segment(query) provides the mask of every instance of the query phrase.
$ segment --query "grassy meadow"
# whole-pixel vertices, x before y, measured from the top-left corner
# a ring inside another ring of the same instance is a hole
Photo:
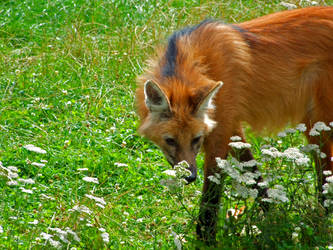
[[[208,17],[221,19],[229,23],[245,21],[262,15],[286,9],[279,1],[250,0],[246,1],[150,0],[146,1],[132,0],[1,0],[0,8],[0,249],[44,249],[48,248],[71,249],[192,249],[201,244],[195,240],[195,228],[203,179],[202,168],[199,169],[199,178],[194,184],[170,186],[170,176],[162,172],[171,168],[157,147],[137,134],[138,118],[135,112],[135,95],[136,77],[142,72],[147,58],[153,54],[155,47],[163,43],[172,32],[184,26],[195,24]],[[217,247],[221,249],[333,249],[333,218],[316,202],[317,190],[313,168],[313,154],[307,153],[309,161],[299,169],[293,159],[269,157],[262,150],[274,147],[281,153],[290,148],[303,149],[304,156],[306,143],[299,130],[289,130],[278,137],[257,137],[247,128],[247,137],[257,161],[262,163],[260,167],[270,186],[283,187],[288,200],[272,203],[270,212],[264,215],[251,197],[243,198],[233,192],[231,177],[226,179],[223,191]],[[300,7],[311,5],[306,1],[288,1]],[[319,5],[333,5],[333,0],[317,1]],[[203,158],[201,154],[198,158],[198,164],[202,166]]]

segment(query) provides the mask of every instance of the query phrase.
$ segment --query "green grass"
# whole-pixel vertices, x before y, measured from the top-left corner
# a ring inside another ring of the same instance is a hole
[[[32,178],[36,183],[13,186],[6,185],[8,178],[0,175],[0,247],[7,249],[47,248],[51,244],[41,237],[42,232],[54,235],[53,239],[61,242],[63,248],[91,249],[110,248],[175,248],[173,232],[185,238],[184,248],[192,248],[195,243],[195,220],[200,196],[196,192],[202,187],[202,170],[197,182],[174,192],[165,188],[160,182],[168,177],[161,173],[169,167],[158,148],[138,135],[136,131],[138,124],[134,103],[135,79],[142,71],[145,61],[158,45],[174,31],[184,26],[194,24],[207,17],[222,19],[228,22],[239,22],[284,9],[277,1],[165,1],[119,1],[57,0],[51,1],[31,0],[19,1],[5,0],[0,2],[0,160],[5,167],[17,166],[19,178]],[[263,232],[261,237],[240,236],[236,229],[229,235],[224,233],[225,220],[221,220],[220,243],[231,248],[259,247],[290,248],[319,247],[323,249],[331,243],[332,238],[328,226],[332,221],[317,214],[309,204],[301,213],[291,210],[282,220],[278,207],[272,213],[272,221],[277,221],[276,226],[269,223],[270,216],[258,224]],[[67,236],[69,244],[61,240],[51,228],[65,229],[67,227],[76,232],[81,241],[76,241],[71,235]],[[289,239],[293,228],[302,223],[303,238],[297,245]],[[277,141],[254,137],[249,131],[249,140],[257,149],[268,141],[273,144]],[[46,154],[31,153],[22,146],[32,144],[47,150]],[[84,196],[88,193],[106,200],[105,208],[98,207],[93,200]],[[282,147],[299,146],[303,139],[298,135],[293,141],[285,141]],[[91,210],[91,214],[70,211],[77,205],[85,205]],[[82,180],[85,175],[98,178],[100,184],[88,183]],[[109,243],[104,243],[99,228],[104,228],[109,235]],[[30,163],[46,160],[45,166],[39,167]],[[20,187],[33,190],[33,194],[23,193]],[[333,0],[325,0],[320,4],[333,5]],[[225,216],[227,205],[221,210],[221,217]],[[235,224],[235,228],[240,229],[243,221]],[[37,219],[39,224],[28,224]],[[86,167],[89,171],[77,171]],[[198,162],[202,166],[202,155]],[[260,157],[258,149],[256,157]]]

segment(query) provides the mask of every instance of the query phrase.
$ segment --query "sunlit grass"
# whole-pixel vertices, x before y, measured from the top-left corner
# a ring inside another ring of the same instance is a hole
[[[63,0],[47,1],[26,0],[22,1],[1,1],[0,6],[0,160],[3,168],[16,167],[9,179],[7,170],[2,168],[0,178],[0,248],[45,248],[51,244],[87,249],[108,248],[174,248],[174,234],[179,235],[186,247],[194,244],[195,221],[202,182],[201,169],[199,180],[176,193],[171,193],[159,182],[167,178],[162,172],[169,168],[158,148],[136,134],[137,120],[134,101],[135,79],[142,71],[145,61],[172,32],[181,27],[194,24],[207,17],[222,19],[228,22],[239,22],[269,13],[284,9],[277,1],[113,1]],[[257,156],[263,141],[274,139],[258,138],[249,133],[248,137]],[[27,150],[28,143],[45,150],[45,154]],[[303,143],[301,136],[293,138],[293,147]],[[323,246],[327,243],[310,237],[313,242]],[[105,202],[96,202],[92,197],[103,198]],[[85,177],[96,178],[94,182],[87,182]],[[297,219],[291,213],[289,218],[296,223]],[[284,150],[292,144],[283,143]],[[230,243],[235,238],[223,238]],[[197,162],[202,165],[202,155]],[[332,0],[321,3],[332,4]]]

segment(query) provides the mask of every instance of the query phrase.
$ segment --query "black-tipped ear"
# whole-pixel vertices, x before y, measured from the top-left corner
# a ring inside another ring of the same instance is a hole
[[[163,116],[171,114],[171,110],[169,101],[167,97],[158,84],[151,80],[147,80],[144,85],[145,103],[150,112],[154,114],[155,115]]]
[[[203,117],[208,109],[213,109],[214,107],[214,105],[212,103],[213,99],[221,87],[222,87],[223,83],[222,81],[218,82],[217,82],[215,86],[210,90],[209,91],[206,95],[200,102],[197,107],[195,112],[196,116],[201,117]]]

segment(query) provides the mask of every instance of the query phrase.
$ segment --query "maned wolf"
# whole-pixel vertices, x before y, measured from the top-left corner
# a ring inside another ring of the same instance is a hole
[[[151,59],[145,72],[138,78],[137,99],[138,112],[141,118],[140,133],[158,145],[164,153],[169,163],[174,165],[183,160],[189,163],[191,175],[185,179],[189,182],[195,181],[197,174],[196,156],[202,145],[205,153],[204,178],[204,185],[197,230],[199,239],[209,242],[215,240],[217,218],[220,196],[219,184],[209,181],[208,177],[217,172],[216,157],[226,158],[230,150],[228,145],[232,136],[237,135],[244,139],[240,122],[246,122],[255,130],[277,131],[286,125],[302,122],[310,129],[318,120],[327,123],[333,121],[333,7],[312,7],[272,14],[239,24],[230,25],[214,20],[207,20],[195,26],[175,32],[169,39],[167,44],[155,59]],[[327,132],[322,135],[323,151],[327,156],[324,161],[317,160],[318,181],[320,188],[323,183],[322,170],[333,170],[331,159],[333,152],[333,136]],[[241,161],[247,161],[253,159],[250,150],[242,150]],[[319,136],[310,136],[306,131],[309,142],[319,144]]]

